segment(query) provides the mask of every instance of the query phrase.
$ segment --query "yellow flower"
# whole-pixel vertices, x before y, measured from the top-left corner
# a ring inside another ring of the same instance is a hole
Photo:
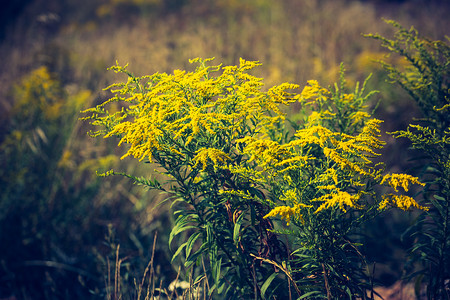
[[[288,226],[289,226],[292,217],[298,218],[302,223],[304,222],[303,217],[301,211],[302,208],[309,208],[313,205],[308,205],[298,202],[298,193],[297,189],[291,189],[286,191],[280,196],[279,200],[287,204],[293,205],[292,207],[287,205],[281,206],[276,207],[269,212],[264,218],[279,216],[286,221]]]
[[[363,208],[359,205],[357,203],[360,198],[360,194],[352,195],[347,192],[336,189],[335,191],[331,193],[312,200],[312,201],[325,202],[316,209],[315,213],[331,208],[338,206],[344,213],[348,207],[359,209]]]
[[[227,154],[222,151],[218,149],[212,148],[200,148],[202,149],[198,150],[196,156],[192,159],[196,162],[195,163],[193,167],[194,169],[200,162],[203,166],[202,171],[204,171],[205,170],[208,164],[208,160],[211,160],[215,169],[221,166],[218,164],[222,164],[232,159],[227,155]]]
[[[320,95],[328,93],[328,91],[324,88],[322,88],[316,80],[309,80],[307,83],[309,84],[302,90],[301,95],[302,100],[311,100],[315,98],[320,96]]]
[[[297,191],[295,190],[286,190],[283,195],[280,197],[280,201],[287,202],[292,202],[296,203],[297,201]]]
[[[378,210],[383,210],[389,205],[399,208],[405,211],[411,209],[409,208],[413,207],[424,210],[428,210],[428,208],[420,205],[411,197],[404,195],[387,194],[382,196],[382,200],[378,206]]]
[[[281,84],[273,87],[269,89],[267,93],[270,98],[276,103],[288,104],[288,103],[296,101],[294,98],[288,98],[293,95],[291,94],[286,92],[287,89],[297,89],[299,86],[295,84],[283,83]]]
[[[255,160],[260,163],[260,166],[273,165],[281,160],[285,157],[289,155],[289,153],[287,150],[280,146],[280,144],[275,141],[270,140],[266,139],[260,139],[247,137],[236,141],[239,143],[247,142],[247,144],[244,148],[243,154],[246,154],[250,156],[249,161]]]
[[[236,196],[240,198],[248,200],[252,200],[256,198],[256,196],[251,194],[247,191],[247,192],[239,190],[219,190],[219,193],[223,195],[229,195]]]
[[[301,208],[304,207],[311,207],[306,205],[300,203],[300,204],[295,205],[294,207],[286,206],[280,206],[276,207],[273,209],[267,214],[263,217],[266,218],[280,216],[282,220],[286,220],[286,225],[289,226],[291,221],[292,217],[296,217],[297,218],[303,223],[305,222],[301,213]]]
[[[380,128],[379,130],[380,124],[384,122],[383,121],[378,119],[371,119],[366,122],[366,124],[362,130],[362,132],[355,137],[356,141],[361,144],[365,146],[377,149],[382,148],[385,143],[385,142],[379,140],[380,134]]]
[[[372,116],[366,112],[362,111],[358,111],[354,113],[349,117],[353,120],[352,125],[354,125],[364,121],[364,120],[369,118]]]
[[[333,181],[335,186],[336,184],[337,186],[338,182],[337,171],[333,168],[328,168],[324,173],[319,175],[319,182],[328,182],[331,178]]]
[[[234,140],[244,124],[252,124],[252,128],[260,137],[273,128],[275,123],[285,117],[278,106],[296,100],[287,90],[297,88],[297,85],[285,83],[271,88],[266,92],[262,92],[262,79],[248,74],[247,71],[262,64],[258,62],[241,59],[238,66],[209,66],[205,64],[213,59],[198,59],[190,60],[199,64],[195,72],[176,70],[172,74],[158,73],[140,78],[130,77],[126,83],[114,84],[108,88],[116,95],[95,108],[84,111],[92,113],[91,117],[93,125],[103,125],[106,129],[105,137],[116,136],[120,137],[120,144],[127,143],[130,148],[123,157],[133,156],[141,160],[147,157],[152,161],[152,152],[162,150],[177,155],[185,152],[174,148],[174,143],[179,147],[189,147],[198,140],[211,140],[215,136],[226,136]],[[281,155],[282,148],[269,146],[263,149],[264,143],[257,142],[248,145],[248,150],[254,158],[260,154],[264,154],[264,161],[268,162],[274,159],[285,159]],[[122,101],[128,104],[123,110],[110,114],[104,106],[113,101]],[[125,67],[113,66],[112,70],[129,74]],[[215,77],[213,72],[217,72],[221,74]],[[98,130],[97,135],[104,133]]]
[[[249,167],[237,166],[233,166],[231,165],[226,168],[232,173],[238,175],[242,178],[247,179],[251,181],[261,182],[264,178],[263,172]]]
[[[299,139],[293,143],[300,146],[304,146],[308,144],[317,144],[324,148],[326,141],[336,142],[334,138],[339,133],[334,133],[330,130],[320,125],[312,126],[311,127],[299,130],[295,134]]]
[[[343,170],[347,168],[363,175],[368,175],[368,173],[355,163],[353,163],[347,159],[343,157],[334,149],[325,147],[323,150],[324,151],[324,155],[329,158],[336,163],[337,163],[341,170]]]
[[[263,217],[266,218],[280,216],[283,221],[284,219],[289,227],[290,223],[292,216],[296,214],[296,209],[288,206],[280,206],[273,209],[266,215]]]
[[[325,185],[323,186],[317,186],[318,189],[329,190],[333,190],[337,188],[335,185]]]
[[[311,127],[316,125],[320,125],[322,120],[329,120],[336,116],[336,113],[332,113],[332,112],[328,110],[324,110],[319,112],[315,111],[311,112],[307,119],[307,123],[306,127]]]
[[[315,158],[311,156],[306,156],[298,155],[293,157],[285,159],[279,162],[274,165],[276,167],[285,167],[277,172],[281,173],[285,173],[291,170],[297,169],[301,169],[302,168],[307,164],[308,160],[311,160]]]
[[[380,183],[381,184],[385,183],[386,182],[392,187],[393,187],[396,192],[398,192],[397,186],[401,186],[405,191],[409,191],[409,184],[418,184],[423,186],[426,185],[422,183],[417,179],[419,178],[406,174],[386,174],[382,179]]]

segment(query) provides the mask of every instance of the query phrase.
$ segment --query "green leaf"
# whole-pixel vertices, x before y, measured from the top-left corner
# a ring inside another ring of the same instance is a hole
[[[437,195],[433,195],[433,196],[436,200],[445,201],[446,201],[446,199],[442,197]]]
[[[267,289],[275,278],[277,277],[278,273],[274,272],[267,278],[261,287],[261,295],[264,300],[265,298],[265,294],[267,290]]]
[[[186,241],[185,243],[184,243],[181,245],[180,246],[177,250],[172,257],[171,262],[172,264],[173,262],[173,261],[181,252],[185,247],[187,243]]]
[[[237,245],[239,241],[240,234],[240,230],[242,223],[243,222],[245,213],[243,211],[236,221],[235,226],[234,224],[233,239],[234,243]]]
[[[200,237],[201,233],[202,232],[198,231],[196,232],[190,236],[187,242],[186,249],[186,258],[188,258],[192,250],[192,246],[193,247],[196,240]]]
[[[432,204],[432,205],[436,207],[441,214],[444,212],[444,209],[440,202],[439,203],[440,199],[436,198],[436,195],[434,195],[435,200],[433,199],[430,199],[430,201]],[[437,200],[438,200],[437,202],[436,199]]]
[[[226,285],[225,281],[224,283],[221,283],[220,286],[218,286],[217,290],[218,294],[221,294],[223,291]],[[229,286],[229,288],[232,288],[232,286]]]
[[[222,258],[220,258],[220,259],[213,262],[212,261],[213,265],[212,274],[215,281],[216,285],[218,285],[221,272]]]
[[[172,201],[174,202],[172,202],[170,207],[172,208],[177,202],[186,202],[184,198],[180,197],[173,197],[176,199]]]
[[[200,255],[204,252],[205,247],[203,246],[206,244],[203,244],[200,248],[199,250],[198,250],[194,253],[188,257],[186,258],[185,265],[186,268],[189,268],[192,264],[197,263],[197,264],[199,263],[199,259]]]
[[[297,299],[301,300],[299,299],[305,299],[305,298],[310,296],[313,295],[319,295],[322,293],[319,291],[312,291],[310,292],[309,292],[305,294],[302,295],[302,296]]]
[[[170,245],[174,237],[178,234],[184,231],[190,229],[194,229],[198,227],[193,225],[185,226],[193,221],[188,217],[195,216],[194,214],[190,214],[188,215],[181,215],[176,219],[175,224],[169,236],[169,245]]]
[[[195,226],[176,227],[178,226],[174,227],[174,230],[171,231],[169,238],[169,246],[174,237],[180,233],[189,229],[196,229],[199,227]]]

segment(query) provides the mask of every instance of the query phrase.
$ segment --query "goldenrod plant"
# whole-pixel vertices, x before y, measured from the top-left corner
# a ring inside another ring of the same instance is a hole
[[[450,41],[448,37],[443,41],[434,41],[421,37],[414,28],[406,29],[394,21],[386,21],[396,29],[392,40],[377,34],[367,35],[381,42],[382,46],[403,58],[406,62],[403,68],[381,61],[392,82],[398,84],[409,93],[422,112],[422,118],[415,120],[406,130],[396,131],[391,134],[397,138],[405,137],[410,140],[412,148],[416,150],[413,160],[423,160],[417,167],[422,182],[426,183],[425,188],[419,191],[425,205],[431,209],[423,212],[405,235],[415,238],[414,244],[410,251],[413,261],[421,264],[420,269],[406,275],[415,279],[417,296],[420,296],[422,286],[426,285],[426,295],[428,299],[450,299],[450,123]]]
[[[213,59],[197,59],[190,61],[198,65],[194,72],[175,70],[172,74],[162,73],[139,77],[118,64],[110,69],[127,76],[127,81],[107,87],[114,96],[100,105],[84,111],[87,115],[84,119],[101,128],[90,133],[94,136],[118,137],[120,145],[127,144],[127,149],[122,158],[133,157],[145,163],[151,162],[158,166],[156,172],[165,176],[165,181],[157,180],[155,176],[141,177],[111,170],[101,175],[124,175],[144,186],[170,194],[175,222],[169,238],[174,263],[180,258],[193,278],[192,286],[208,283],[210,295],[221,295],[228,299],[247,297],[262,299],[298,297],[304,299],[368,298],[367,290],[373,290],[357,237],[361,224],[392,207],[407,210],[414,208],[427,209],[405,194],[412,184],[423,185],[412,175],[386,173],[381,163],[375,164],[372,160],[384,143],[380,139],[380,120],[372,118],[366,107],[366,101],[374,92],[365,93],[365,84],[351,92],[347,91],[342,69],[340,81],[333,87],[324,88],[312,79],[300,93],[298,84],[285,83],[269,88],[264,87],[263,79],[251,75],[249,71],[262,64],[256,61],[241,60],[237,66],[210,65]],[[300,103],[301,111],[290,120],[286,113],[292,103]],[[374,192],[376,186],[384,186],[392,191],[382,196]],[[119,102],[122,110],[108,110],[112,102]]]

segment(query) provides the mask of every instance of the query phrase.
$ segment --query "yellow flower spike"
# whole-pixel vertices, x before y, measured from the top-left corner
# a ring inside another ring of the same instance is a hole
[[[402,210],[406,211],[410,209],[412,207],[423,210],[428,210],[428,208],[420,205],[411,197],[404,195],[387,194],[382,196],[382,200],[378,206],[378,210],[385,210],[388,205],[399,208]]]
[[[300,212],[302,207],[311,207],[303,204],[298,204],[293,207],[287,206],[280,206],[276,207],[273,209],[267,214],[263,217],[266,218],[280,216],[282,220],[286,221],[286,225],[289,226],[291,221],[291,218],[294,217],[298,218],[303,224],[304,222],[303,217]]]
[[[297,156],[286,159],[283,160],[275,164],[276,167],[283,166],[287,164],[291,164],[300,163],[299,167],[304,166],[307,161],[311,159],[315,159],[313,157],[297,155]]]
[[[292,208],[288,206],[280,206],[273,209],[267,214],[263,217],[266,218],[280,216],[283,221],[284,219],[289,227],[291,219],[291,218],[295,213],[295,209]]]
[[[359,123],[364,121],[365,120],[370,118],[372,116],[366,112],[362,111],[358,111],[356,112],[351,114],[350,118],[353,120],[352,125],[355,125]]]
[[[282,196],[278,199],[281,201],[293,205],[293,207],[289,206],[278,206],[273,209],[266,215],[263,217],[266,218],[280,216],[283,221],[284,219],[289,227],[291,220],[292,217],[298,218],[304,224],[304,220],[300,210],[303,208],[309,208],[313,205],[307,205],[302,203],[298,203],[298,192],[295,188],[284,192]]]
[[[322,120],[328,120],[333,118],[336,114],[331,112],[328,110],[322,110],[324,111],[316,112],[318,111],[314,111],[308,116],[307,120],[307,124],[306,127],[309,128],[318,125],[320,125]]]
[[[333,168],[328,168],[326,171],[318,176],[318,182],[323,183],[327,183],[331,180],[333,181],[334,185],[337,185],[338,183],[337,171]]]
[[[320,86],[317,80],[310,80],[306,83],[308,83],[308,85],[304,87],[303,91],[301,93],[301,99],[304,100],[310,100],[328,92],[328,91]]]
[[[249,162],[255,160],[259,162],[262,166],[271,165],[275,164],[281,160],[289,154],[287,150],[280,146],[277,142],[270,140],[251,138],[245,138],[243,139],[238,139],[237,142],[240,143],[247,141],[247,144],[244,148],[243,154],[244,153],[250,156]]]
[[[297,202],[297,193],[296,189],[292,190],[286,190],[280,198],[281,201],[288,202]]]
[[[323,151],[324,151],[324,155],[339,165],[340,169],[343,170],[347,168],[363,176],[368,176],[373,177],[373,174],[369,173],[374,171],[374,170],[370,168],[368,169],[364,169],[364,163],[358,162],[352,162],[344,157],[340,154],[334,149],[329,148],[325,147]]]
[[[324,185],[322,186],[317,186],[317,189],[329,190],[333,190],[337,188],[335,185]]]
[[[339,135],[336,133],[334,133],[330,130],[320,125],[316,125],[311,127],[299,130],[294,135],[300,139],[296,143],[302,146],[309,144],[317,144],[324,148],[326,141],[331,141],[332,143],[336,143],[334,136]]]
[[[241,72],[247,70],[249,70],[262,65],[259,61],[248,61],[242,58],[240,58],[239,61],[240,66],[239,67],[239,71]]]
[[[223,195],[230,195],[239,197],[243,199],[252,200],[253,200],[257,197],[256,196],[249,193],[250,192],[246,192],[239,190],[219,190],[219,193]]]
[[[231,160],[231,158],[221,150],[213,148],[203,148],[199,150],[198,150],[196,155],[193,159],[195,163],[193,167],[194,169],[200,162],[202,165],[202,170],[203,172],[206,168],[208,164],[208,159],[212,161],[214,168],[220,167],[219,163],[224,163],[227,161]]]
[[[380,124],[384,122],[381,120],[375,119],[371,119],[366,122],[366,124],[359,135],[355,137],[356,140],[364,145],[374,148],[378,149],[383,147],[385,144],[385,142],[378,139],[379,136],[380,138],[380,128],[379,130]]]
[[[158,73],[140,78],[129,77],[126,82],[112,85],[108,89],[115,93],[114,97],[95,108],[85,111],[92,112],[92,116],[85,119],[93,119],[93,124],[100,125],[106,125],[106,138],[115,135],[120,137],[120,144],[127,143],[131,147],[124,157],[131,155],[141,159],[156,149],[163,149],[161,143],[168,142],[160,137],[167,135],[171,140],[183,138],[186,146],[204,134],[213,135],[225,130],[232,135],[236,133],[237,128],[250,119],[257,122],[253,125],[257,131],[264,132],[279,120],[283,118],[277,104],[285,104],[292,101],[291,96],[286,90],[298,87],[291,84],[282,84],[271,89],[269,93],[261,92],[262,80],[245,72],[262,64],[258,62],[253,62],[240,59],[240,66],[205,66],[210,59],[203,60],[199,58],[190,60],[199,64],[195,72],[188,72],[181,70],[175,70],[172,74]],[[109,113],[104,110],[105,105],[112,101],[124,101],[130,104],[123,110],[114,115],[100,116]],[[125,67],[116,66],[111,69],[117,72],[127,72]],[[137,90],[136,85],[140,79],[145,91]],[[266,151],[266,159],[280,154]],[[222,70],[222,74],[216,78],[209,73]],[[213,99],[216,95],[223,95],[223,98]],[[274,116],[269,115],[270,111],[275,112]]]
[[[253,182],[259,182],[263,181],[264,176],[262,171],[259,171],[249,167],[235,166],[230,165],[226,168],[232,173],[238,175],[242,178],[247,179]]]
[[[354,98],[354,94],[344,94],[341,101],[344,103],[348,104],[353,102],[355,97]],[[352,108],[354,108],[353,106]]]
[[[418,184],[424,186],[425,184],[420,182],[417,177],[412,176],[407,174],[386,174],[382,179],[380,183],[380,184],[384,184],[386,182],[392,187],[393,187],[396,192],[398,192],[397,186],[401,186],[406,192],[409,190],[409,184]]]
[[[299,88],[299,86],[295,84],[283,83],[281,85],[275,86],[269,89],[267,93],[275,103],[278,103],[287,104],[291,102],[295,102],[297,100],[294,98],[287,98],[293,95],[285,91],[291,89],[295,89]]]
[[[359,205],[357,203],[360,198],[360,194],[352,195],[347,192],[341,191],[337,189],[335,192],[328,194],[312,200],[312,201],[323,202],[316,210],[315,213],[331,208],[338,206],[344,213],[346,212],[348,207],[358,209],[363,208]]]

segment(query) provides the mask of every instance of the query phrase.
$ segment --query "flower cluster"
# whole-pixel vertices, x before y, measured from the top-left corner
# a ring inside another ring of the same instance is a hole
[[[261,64],[241,59],[239,66],[206,66],[207,60],[194,59],[190,62],[201,64],[194,72],[175,70],[173,74],[158,73],[140,78],[131,77],[126,84],[116,84],[108,87],[116,96],[97,107],[84,111],[92,114],[90,118],[94,119],[93,125],[104,125],[107,131],[99,131],[93,134],[105,134],[105,138],[112,136],[120,136],[119,145],[126,143],[131,147],[122,158],[131,155],[141,160],[148,158],[151,162],[153,153],[164,151],[183,153],[205,146],[196,143],[204,139],[209,142],[219,135],[229,140],[237,138],[240,132],[244,131],[249,122],[254,122],[253,131],[263,131],[266,127],[284,116],[277,106],[294,101],[286,90],[298,87],[292,84],[284,84],[271,88],[265,93],[261,91],[261,79],[245,72]],[[129,104],[127,108],[113,114],[105,110],[105,105],[112,101],[121,101]],[[126,67],[114,66],[113,71],[128,73]],[[213,72],[222,73],[216,77],[212,76]],[[276,112],[272,117],[269,112]],[[196,145],[189,147],[191,143]]]
[[[399,185],[407,192],[409,184],[421,184],[416,177],[404,174],[392,174],[382,175],[382,166],[373,164],[371,158],[380,155],[375,151],[383,147],[384,142],[379,139],[380,133],[379,127],[382,121],[371,117],[369,113],[364,112],[364,100],[359,90],[349,94],[341,90],[331,91],[319,86],[316,81],[310,81],[301,94],[301,103],[306,107],[313,107],[306,115],[304,123],[294,132],[290,141],[284,144],[269,139],[245,138],[241,140],[248,145],[242,150],[268,175],[260,177],[265,180],[264,185],[274,187],[271,191],[275,197],[273,198],[274,207],[265,217],[279,216],[290,225],[291,219],[304,220],[305,215],[317,214],[329,210],[339,209],[345,214],[349,209],[360,210],[369,210],[372,205],[378,206],[378,210],[386,209],[387,205],[405,210],[411,207],[425,209],[416,203],[413,198],[406,196],[385,196],[379,199],[367,187],[382,185],[392,187],[397,193]],[[330,116],[345,115],[350,120],[342,119],[340,124],[335,123]],[[285,197],[286,190],[292,194],[294,190],[297,196]]]
[[[289,92],[298,88],[296,84],[284,83],[263,91],[262,79],[247,73],[261,63],[241,59],[238,66],[207,66],[211,60],[194,59],[198,66],[194,72],[175,70],[173,74],[157,73],[150,76],[135,77],[123,67],[115,66],[114,71],[128,74],[128,82],[109,87],[115,96],[104,103],[86,111],[94,125],[102,125],[104,129],[92,134],[120,138],[119,144],[129,145],[123,158],[130,156],[158,164],[169,179],[166,183],[126,175],[141,184],[173,194],[176,203],[184,203],[183,208],[175,212],[177,216],[169,240],[169,245],[179,233],[195,231],[175,251],[174,258],[185,250],[185,266],[190,267],[199,262],[199,256],[208,257],[216,289],[223,289],[224,285],[236,286],[229,292],[249,290],[249,281],[267,287],[277,274],[267,276],[279,262],[283,260],[283,271],[295,285],[289,270],[305,270],[305,274],[348,274],[346,267],[353,259],[338,264],[335,260],[352,254],[345,249],[354,247],[347,236],[361,222],[390,207],[406,210],[412,207],[423,209],[412,197],[390,193],[380,197],[373,188],[377,186],[384,186],[399,193],[398,186],[407,192],[411,184],[421,184],[417,178],[403,174],[384,174],[383,166],[372,162],[384,144],[380,139],[380,120],[373,118],[366,110],[365,102],[372,93],[364,95],[364,88],[357,85],[354,92],[346,92],[344,76],[334,90],[321,87],[317,81],[310,81],[300,94]],[[302,109],[294,116],[298,121],[287,121],[282,107],[298,101]],[[278,237],[286,232],[292,236],[296,249],[288,255]],[[304,276],[298,271],[297,279],[306,286],[318,285],[313,277]],[[118,100],[123,109],[108,112],[107,104]],[[292,230],[278,231],[286,223]],[[338,278],[334,278],[335,285],[343,281]],[[269,264],[255,263],[255,258],[265,263]],[[249,295],[259,289],[250,289]],[[111,170],[104,175],[116,174]],[[347,275],[345,282],[352,281]]]

